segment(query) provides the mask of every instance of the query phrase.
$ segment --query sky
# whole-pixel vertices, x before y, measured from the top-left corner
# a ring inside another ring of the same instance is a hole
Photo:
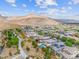
[[[53,18],[62,19],[74,19],[79,20],[79,0],[0,0],[0,14],[4,16],[21,16],[28,15],[30,13],[40,14],[48,16]]]

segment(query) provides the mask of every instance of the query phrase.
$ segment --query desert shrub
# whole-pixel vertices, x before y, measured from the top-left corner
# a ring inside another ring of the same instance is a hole
[[[38,46],[36,41],[34,39],[32,42],[33,47],[36,48]]]
[[[27,46],[26,45],[26,50],[29,51],[31,49]]]
[[[23,40],[21,43],[22,48],[24,45],[25,45]]]

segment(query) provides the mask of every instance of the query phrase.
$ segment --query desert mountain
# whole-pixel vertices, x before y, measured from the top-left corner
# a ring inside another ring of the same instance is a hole
[[[13,24],[22,25],[31,25],[38,26],[51,25],[56,25],[60,23],[56,21],[55,20],[45,16],[41,16],[33,14],[30,14],[26,16],[20,16],[7,18],[9,19],[9,23]]]
[[[12,28],[16,28],[22,26],[30,25],[31,26],[39,26],[52,25],[56,25],[60,23],[50,18],[45,16],[41,16],[33,14],[30,14],[26,16],[15,16],[6,18],[1,16],[0,17],[0,31],[3,30]]]
[[[0,20],[0,31],[2,31],[6,29],[10,29],[19,27],[19,25],[9,23],[3,20]]]

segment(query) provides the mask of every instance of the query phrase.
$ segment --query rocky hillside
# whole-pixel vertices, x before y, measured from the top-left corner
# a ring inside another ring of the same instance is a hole
[[[15,16],[6,18],[1,16],[0,17],[0,30],[4,30],[10,28],[14,28],[22,26],[30,25],[31,26],[41,26],[50,25],[48,26],[53,25],[58,25],[60,23],[56,21],[55,20],[45,16],[40,16],[33,14],[31,14],[27,16]]]
[[[56,25],[60,23],[56,21],[55,20],[45,16],[40,16],[33,14],[31,14],[27,16],[23,16],[11,17],[7,19],[11,20],[8,22],[12,24],[25,25],[31,25],[38,26],[51,25]]]
[[[0,31],[7,29],[10,29],[20,27],[19,25],[9,23],[5,21],[1,20],[0,21]]]

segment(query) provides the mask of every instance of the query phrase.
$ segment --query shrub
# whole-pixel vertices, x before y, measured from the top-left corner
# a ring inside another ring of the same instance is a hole
[[[45,48],[45,50],[44,59],[51,59],[51,57],[52,51],[50,47],[49,47]]]
[[[66,45],[71,47],[74,43],[75,45],[75,40],[71,38],[67,37],[62,37],[61,41],[62,39],[63,43],[64,41]]]
[[[18,45],[18,40],[17,36],[14,35],[12,30],[7,30],[4,32],[6,32],[5,36],[6,35],[8,40],[7,41],[7,46],[10,47],[16,45],[14,46]]]
[[[79,41],[76,41],[76,44],[79,45]]]
[[[12,56],[12,54],[13,53],[9,52],[9,55]]]
[[[44,35],[45,33],[42,31],[38,31],[39,36],[40,35]]]
[[[22,48],[24,45],[25,45],[23,40],[21,43]]]
[[[15,29],[19,32],[21,32],[21,29],[17,28]]]
[[[62,37],[61,40],[64,42],[66,42],[67,38],[66,37]]]
[[[35,49],[37,46],[37,42],[36,41],[32,41],[32,44]]]
[[[26,45],[26,50],[29,51],[31,49],[27,46]]]
[[[67,41],[65,42],[66,46],[72,47],[73,44],[70,42]]]

